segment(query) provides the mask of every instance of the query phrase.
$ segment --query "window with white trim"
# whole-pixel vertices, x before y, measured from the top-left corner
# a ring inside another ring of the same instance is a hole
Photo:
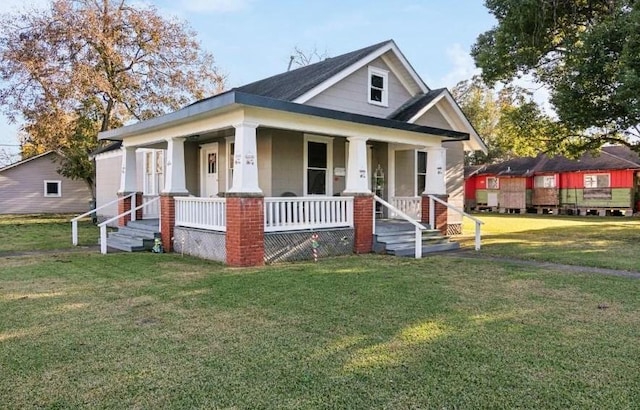
[[[487,177],[486,181],[487,189],[499,189],[499,179],[495,177]]]
[[[383,106],[388,106],[388,71],[369,66],[368,69],[368,102],[371,104]]]
[[[235,154],[235,137],[227,137],[226,143],[227,171],[227,190],[230,190],[233,185],[233,178]]]
[[[305,195],[332,195],[332,169],[333,163],[332,159],[333,151],[333,139],[329,137],[313,136],[305,135],[304,146],[304,156],[305,178],[303,182]]]
[[[61,182],[60,180],[45,180],[44,183],[44,197],[62,197]]]
[[[556,186],[556,179],[555,175],[542,175],[538,176],[534,176],[534,188],[555,188]]]
[[[610,174],[584,174],[584,188],[606,188],[610,187]]]
[[[417,151],[416,154],[416,196],[420,196],[425,191],[426,187],[427,165],[427,153],[423,151]]]

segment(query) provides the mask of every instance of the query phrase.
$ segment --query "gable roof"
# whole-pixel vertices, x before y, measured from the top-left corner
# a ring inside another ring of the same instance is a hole
[[[12,168],[17,167],[24,164],[43,157],[51,154],[55,154],[58,155],[53,151],[47,151],[47,152],[27,158],[8,165],[2,168],[0,168],[0,172],[2,172]]]
[[[400,121],[404,121],[406,122],[410,120],[426,106],[443,93],[447,89],[443,88],[431,90],[424,94],[420,94],[415,96],[406,102],[395,111],[388,116],[387,118]]]

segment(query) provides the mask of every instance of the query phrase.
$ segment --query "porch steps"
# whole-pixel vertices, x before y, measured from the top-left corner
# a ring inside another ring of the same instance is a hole
[[[408,222],[398,221],[376,221],[376,233],[374,236],[374,251],[378,253],[384,253],[399,256],[406,256],[413,257],[415,254],[415,233],[414,226]],[[457,250],[461,246],[456,242],[450,241],[448,237],[440,233],[440,231],[433,229],[422,230],[422,251],[423,255],[430,253]]]
[[[121,227],[116,231],[109,233],[107,239],[107,247],[113,249],[128,252],[150,251],[153,248],[155,236],[159,235],[159,223],[157,219],[149,219],[151,220],[133,221],[129,221],[125,227]]]

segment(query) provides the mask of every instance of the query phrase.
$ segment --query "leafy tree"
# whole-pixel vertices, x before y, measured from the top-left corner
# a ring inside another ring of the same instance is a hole
[[[543,112],[527,90],[511,85],[505,86],[498,90],[490,87],[483,82],[480,77],[476,76],[470,80],[466,80],[459,83],[452,89],[452,94],[478,133],[484,140],[488,148],[488,153],[475,152],[468,155],[466,159],[467,164],[475,164],[488,163],[505,160],[515,156],[534,156],[541,152],[549,152],[554,150],[556,146],[563,146],[562,142],[556,141],[567,134],[553,118]]]
[[[576,154],[584,150],[595,149],[608,142],[627,144],[640,151],[640,145],[632,140],[640,136],[640,14],[637,0],[573,0],[569,1],[545,0],[486,0],[485,4],[498,21],[496,27],[480,35],[471,51],[476,63],[483,71],[483,79],[491,84],[497,81],[508,81],[530,72],[551,90],[551,100],[559,118],[551,130],[564,135],[551,135],[549,139],[556,150]]]
[[[52,149],[64,155],[59,167],[62,174],[74,178],[80,178],[93,185],[93,168],[84,159],[89,152],[97,147],[96,132],[104,131],[134,120],[144,120],[179,108],[193,101],[218,92],[223,88],[225,79],[216,67],[211,53],[202,51],[192,31],[185,22],[160,16],[155,7],[129,4],[126,0],[52,0],[49,8],[3,14],[0,18],[0,101],[7,116],[14,121],[23,121],[22,131],[23,153],[29,155]]]

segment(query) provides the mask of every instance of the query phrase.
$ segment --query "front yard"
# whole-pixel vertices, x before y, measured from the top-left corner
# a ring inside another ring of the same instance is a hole
[[[640,354],[640,302],[637,279],[565,272],[493,261],[442,255],[416,260],[371,255],[324,259],[316,263],[296,263],[253,269],[235,269],[174,254],[113,254],[49,252],[43,255],[3,256],[0,244],[0,407],[13,408],[430,408],[634,408],[640,400],[640,373],[636,362]],[[0,235],[10,228],[0,223]]]

